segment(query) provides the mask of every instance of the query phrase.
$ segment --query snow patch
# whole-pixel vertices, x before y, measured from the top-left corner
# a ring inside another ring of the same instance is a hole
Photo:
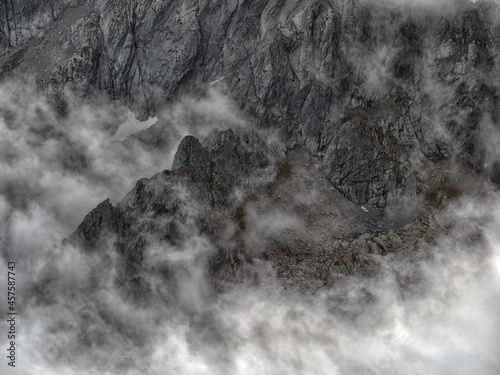
[[[150,118],[145,121],[141,121],[137,120],[134,113],[129,110],[127,114],[127,120],[122,124],[120,126],[114,135],[112,140],[122,141],[131,135],[140,131],[147,129],[153,125],[158,121],[158,117]]]

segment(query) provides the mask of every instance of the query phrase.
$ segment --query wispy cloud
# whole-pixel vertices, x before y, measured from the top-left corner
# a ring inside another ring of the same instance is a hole
[[[353,278],[312,296],[285,289],[276,277],[271,264],[259,259],[248,265],[265,281],[257,285],[250,280],[242,280],[242,285],[218,296],[212,289],[207,259],[215,247],[196,227],[197,210],[188,194],[179,194],[185,204],[184,239],[175,245],[164,243],[153,236],[144,253],[144,270],[138,274],[151,290],[141,305],[127,294],[117,280],[121,260],[110,244],[99,252],[85,252],[60,240],[68,236],[88,211],[108,196],[116,203],[133,186],[136,180],[170,167],[164,151],[151,151],[137,142],[125,144],[112,140],[115,128],[125,121],[127,109],[104,105],[96,108],[72,102],[67,118],[57,118],[44,98],[22,86],[0,87],[0,213],[2,257],[0,266],[5,270],[6,261],[18,261],[19,357],[19,374],[75,374],[162,374],[166,371],[178,374],[276,374],[423,373],[442,374],[499,373],[500,302],[500,209],[498,192],[492,190],[480,197],[467,197],[453,205],[439,219],[455,228],[427,249],[427,256],[417,261],[402,260],[398,254],[381,258],[385,268],[378,277],[369,280]],[[179,135],[192,131],[202,137],[209,129],[226,123],[244,127],[246,123],[229,99],[214,90],[201,99],[186,98],[160,116],[179,126]],[[268,213],[250,212],[246,242],[258,252],[279,231],[299,229],[302,221],[277,209]],[[182,126],[195,116],[192,128]],[[0,284],[0,293],[6,296],[5,283]],[[2,321],[0,328],[5,333],[6,321]]]

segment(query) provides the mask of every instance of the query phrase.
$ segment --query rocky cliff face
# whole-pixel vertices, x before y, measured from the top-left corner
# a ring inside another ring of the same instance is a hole
[[[498,159],[493,147],[483,147],[485,138],[498,133],[498,82],[500,58],[500,8],[493,1],[454,1],[424,5],[363,0],[307,1],[160,1],[146,0],[114,1],[52,0],[47,8],[32,1],[10,0],[0,5],[0,77],[30,73],[39,88],[50,93],[61,116],[66,115],[64,90],[69,89],[84,98],[103,97],[125,103],[142,116],[157,115],[163,107],[185,92],[204,92],[210,83],[234,100],[256,130],[214,131],[206,139],[186,138],[180,144],[172,168],[139,183],[116,207],[105,201],[86,217],[71,239],[92,249],[110,233],[130,264],[140,264],[142,249],[151,241],[174,241],[184,235],[182,227],[189,222],[216,244],[230,243],[231,270],[226,269],[223,252],[213,258],[213,272],[221,278],[233,273],[240,263],[257,255],[271,259],[283,275],[300,284],[299,280],[328,280],[330,273],[349,273],[360,263],[359,254],[383,254],[403,248],[423,237],[433,211],[450,198],[459,196],[462,188],[448,184],[450,179],[474,180],[474,173],[493,180],[498,177]],[[257,206],[261,211],[270,207],[295,213],[319,242],[313,251],[283,228],[279,235],[262,236],[255,226]],[[155,135],[169,130],[168,120],[135,136],[144,142],[154,143]],[[295,193],[320,190],[322,203],[302,204]],[[265,240],[253,244],[248,235],[253,230]],[[441,167],[455,165],[451,178]],[[320,266],[324,257],[330,259],[327,267]],[[270,142],[272,131],[279,137]]]
[[[203,87],[209,82],[218,80],[258,126],[280,129],[288,144],[302,144],[321,160],[329,181],[353,202],[382,208],[414,197],[421,189],[421,174],[418,165],[431,158],[456,157],[480,169],[486,157],[477,147],[483,121],[496,121],[498,104],[495,83],[498,71],[498,7],[495,3],[456,1],[441,6],[395,5],[367,1],[275,2],[259,1],[218,4],[195,1],[156,2],[146,1],[112,2],[80,2],[54,1],[49,8],[39,9],[30,2],[7,2],[4,6],[2,48],[4,59],[2,71],[33,71],[39,86],[58,91],[67,86],[86,96],[104,93],[113,99],[123,100],[144,115],[153,114],[179,93]]]
[[[0,305],[0,316],[16,310],[15,354],[18,371],[23,374],[265,374],[423,374],[499,375],[500,257],[500,133],[499,120],[500,8],[495,1],[443,0],[45,0],[0,0],[0,266],[10,276],[3,293],[15,285],[15,301]],[[12,332],[12,323],[0,319],[0,332]]]

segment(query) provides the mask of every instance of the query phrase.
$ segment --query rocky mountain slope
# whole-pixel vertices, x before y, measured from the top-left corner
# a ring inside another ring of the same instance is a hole
[[[4,275],[0,316],[15,312],[15,324],[0,319],[0,332],[15,332],[15,339],[0,334],[0,346],[16,361],[14,370],[5,357],[0,364],[1,374],[239,375],[368,374],[499,375],[500,341],[500,147],[499,106],[500,6],[493,0],[251,0],[8,0],[0,1],[0,267]]]
[[[52,0],[47,7],[30,0],[8,1],[0,4],[0,78],[18,77],[48,93],[59,116],[66,116],[68,89],[83,100],[104,99],[124,103],[142,117],[159,116],[159,123],[130,137],[154,148],[167,147],[172,124],[160,111],[183,94],[197,92],[201,98],[212,88],[233,99],[249,125],[245,128],[221,123],[226,130],[213,130],[204,140],[186,136],[179,146],[171,169],[138,181],[134,189],[115,206],[106,200],[88,214],[70,239],[90,251],[110,244],[123,256],[124,276],[143,292],[139,274],[144,250],[154,244],[173,245],[183,243],[194,233],[208,239],[215,249],[208,257],[209,271],[216,288],[248,276],[253,261],[269,260],[283,281],[308,291],[331,285],[338,275],[376,273],[378,256],[420,248],[444,231],[436,216],[449,202],[467,192],[482,190],[483,183],[499,181],[498,79],[500,71],[500,8],[495,2],[462,0],[426,3],[355,0],[295,1],[290,0],[217,2],[180,0],[166,2],[150,0],[107,1],[95,0]]]

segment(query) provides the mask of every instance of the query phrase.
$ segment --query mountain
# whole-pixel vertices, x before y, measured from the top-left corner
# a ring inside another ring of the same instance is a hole
[[[178,305],[188,315],[198,310],[197,300],[228,294],[244,285],[259,286],[277,283],[286,289],[312,295],[341,288],[350,278],[360,285],[392,270],[398,287],[414,289],[423,275],[407,272],[407,266],[419,270],[418,262],[432,257],[433,250],[448,234],[458,235],[458,243],[481,247],[487,237],[479,224],[467,226],[449,211],[472,197],[487,197],[497,192],[500,181],[500,94],[500,6],[493,0],[408,1],[342,0],[297,1],[291,0],[213,2],[208,0],[52,0],[43,4],[35,0],[9,0],[0,4],[0,80],[32,86],[45,96],[55,122],[71,122],[74,103],[97,106],[107,102],[134,112],[138,121],[128,115],[126,137],[117,131],[124,117],[109,116],[107,125],[121,147],[148,150],[168,158],[168,153],[176,149],[171,167],[143,177],[117,204],[106,199],[87,214],[62,246],[73,246],[84,255],[112,263],[113,282],[124,296],[143,308],[154,305],[159,294],[168,306]],[[74,147],[67,136],[71,167],[63,165],[64,172],[92,176],[91,149]],[[57,139],[59,133],[50,130],[45,139]],[[150,277],[168,286],[165,293]],[[193,298],[185,284],[199,290]]]
[[[267,1],[216,3],[193,1],[153,2],[52,1],[47,8],[30,1],[4,3],[2,22],[2,76],[28,74],[39,88],[51,94],[56,111],[63,117],[68,106],[64,94],[67,89],[88,100],[101,96],[127,104],[143,118],[156,114],[176,97],[196,91],[202,96],[216,87],[232,99],[250,124],[245,130],[231,131],[238,124],[224,123],[228,130],[215,130],[205,139],[186,138],[180,143],[171,171],[162,172],[147,180],[141,180],[116,208],[105,201],[86,217],[71,238],[87,247],[95,247],[103,232],[111,232],[130,263],[138,266],[146,241],[140,233],[161,234],[159,240],[175,241],[182,234],[176,223],[186,221],[178,195],[191,194],[190,203],[199,206],[195,216],[196,227],[218,244],[229,226],[234,249],[221,249],[213,266],[216,270],[232,267],[224,260],[226,256],[251,260],[255,253],[271,259],[285,277],[304,268],[306,285],[311,279],[327,283],[331,275],[357,270],[356,254],[382,254],[407,248],[426,233],[430,214],[461,194],[475,178],[499,182],[499,168],[495,141],[488,140],[490,127],[497,129],[499,103],[496,83],[499,71],[500,8],[492,1],[458,1],[426,4],[361,1],[321,1],[317,2]],[[293,235],[271,235],[265,244],[248,244],[244,233],[260,218],[247,218],[248,212],[264,205],[296,215],[298,220],[309,221],[305,242]],[[165,119],[134,136],[154,148],[168,143],[169,120]],[[320,190],[322,212],[292,195],[311,188]],[[274,144],[266,139],[272,131],[279,137]],[[325,257],[331,260],[325,268],[317,262]]]

